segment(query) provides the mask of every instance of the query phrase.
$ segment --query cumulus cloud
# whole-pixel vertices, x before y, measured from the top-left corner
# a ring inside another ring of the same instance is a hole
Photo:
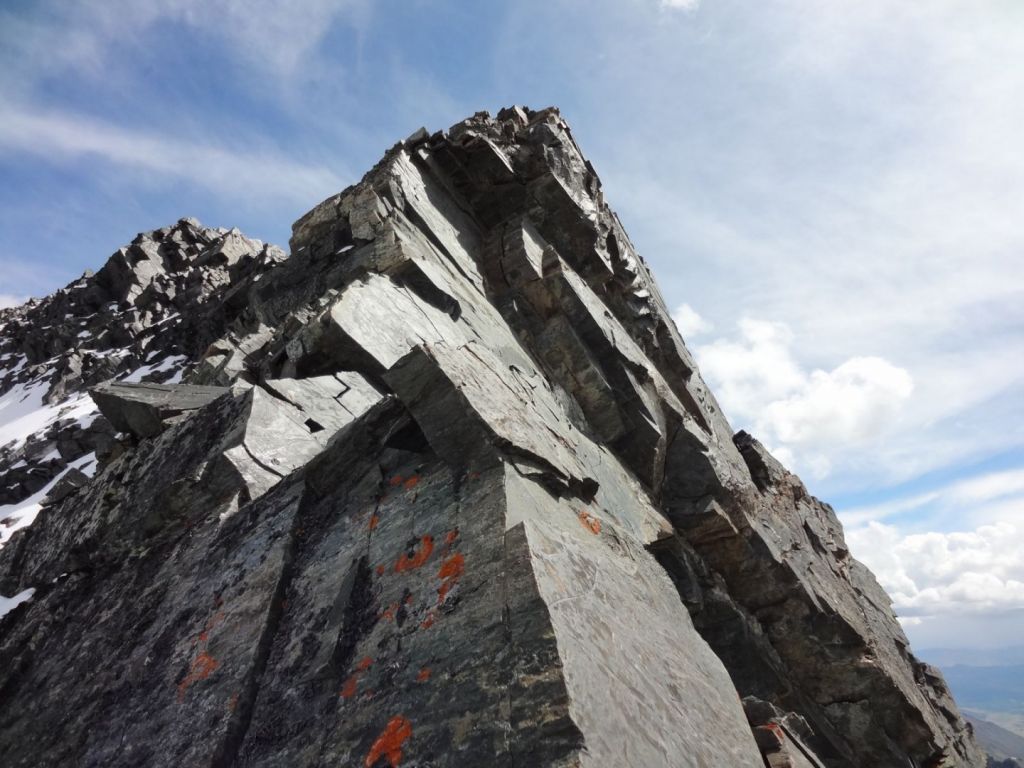
[[[840,511],[840,516],[847,528],[846,539],[854,555],[870,567],[892,598],[894,607],[910,637],[918,646],[971,647],[1019,642],[1024,611],[1024,468],[1011,468],[955,480],[926,491],[872,506]]]
[[[699,4],[700,0],[661,0],[661,7],[671,9],[685,10],[689,11],[697,8]]]
[[[768,403],[760,421],[767,424],[780,442],[787,445],[796,445],[845,440],[863,441],[883,432],[914,388],[909,372],[877,357],[856,357],[848,360],[829,372],[818,370],[812,371],[796,392],[783,399]]]
[[[0,309],[3,309],[20,305],[26,301],[28,297],[4,293],[0,293]]]
[[[904,535],[897,528],[876,521],[846,533],[851,551],[870,568],[893,599],[894,608],[900,616],[922,620],[966,613],[1001,615],[1011,611],[1024,610],[1024,530],[1014,523],[1004,522],[979,527],[973,530],[947,533],[929,532]]]
[[[738,424],[751,429],[785,461],[793,462],[821,477],[829,472],[830,462],[822,451],[829,447],[868,443],[889,431],[915,387],[910,373],[880,357],[852,357],[831,370],[817,369],[808,371],[798,363],[793,352],[794,336],[787,324],[746,318],[739,321],[739,339],[719,339],[695,350],[704,375],[718,395],[726,414]]]
[[[678,306],[671,315],[677,327],[684,339],[688,339],[706,332],[712,330],[714,326],[693,309],[689,304],[683,303]]]

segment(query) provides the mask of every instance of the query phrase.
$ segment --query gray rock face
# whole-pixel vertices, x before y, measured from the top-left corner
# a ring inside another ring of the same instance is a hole
[[[228,393],[228,388],[190,385],[166,385],[151,383],[133,383],[110,381],[93,388],[89,393],[101,412],[117,430],[130,433],[140,438],[153,437],[163,431],[168,421],[200,408]]]
[[[186,355],[185,386],[97,386],[94,395],[113,427],[133,434],[91,480],[68,479],[38,517],[0,550],[0,593],[34,593],[0,620],[0,749],[10,766],[595,766],[981,767],[983,760],[938,673],[915,659],[878,583],[847,552],[836,516],[747,434],[733,435],[670,319],[652,278],[603,198],[600,182],[556,111],[510,108],[493,119],[482,113],[433,136],[423,130],[393,148],[360,183],[319,204],[294,225],[289,259],[231,233],[190,259],[210,289],[199,304],[217,334]],[[101,284],[137,306],[161,304],[168,268],[151,245],[111,260]]]
[[[242,236],[237,230],[203,228],[194,219],[182,219],[176,225],[138,235],[132,243],[118,250],[96,274],[88,273],[50,296],[15,308],[0,310],[0,548],[15,531],[30,524],[43,497],[74,472],[94,473],[97,463],[123,450],[117,431],[135,432],[124,421],[115,426],[99,414],[87,391],[108,380],[167,384],[177,382],[236,319],[248,284],[286,259],[282,250]],[[145,410],[136,406],[131,412],[146,423]],[[149,419],[147,435],[160,427]]]

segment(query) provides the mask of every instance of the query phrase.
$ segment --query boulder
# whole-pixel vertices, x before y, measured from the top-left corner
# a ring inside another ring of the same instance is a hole
[[[130,433],[140,438],[153,437],[163,431],[171,420],[203,407],[214,400],[227,394],[229,390],[225,388],[198,385],[138,383],[110,381],[91,389],[90,394],[102,414],[120,431]]]

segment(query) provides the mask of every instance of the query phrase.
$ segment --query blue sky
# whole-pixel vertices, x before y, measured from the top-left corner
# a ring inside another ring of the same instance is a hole
[[[559,105],[604,181],[606,195],[649,263],[734,426],[750,428],[843,516],[854,553],[877,570],[917,647],[1013,644],[1024,634],[1024,146],[1023,4],[1012,0],[902,2],[818,0],[644,0],[489,3],[423,1],[111,0],[72,3],[7,1],[0,15],[0,302],[47,293],[103,259],[135,234],[188,215],[286,246],[290,223],[316,202],[355,181],[391,144],[420,127],[443,128],[475,111],[513,104]]]

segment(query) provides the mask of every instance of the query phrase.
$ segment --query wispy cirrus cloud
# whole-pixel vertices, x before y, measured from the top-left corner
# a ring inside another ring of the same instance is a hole
[[[700,5],[700,0],[660,0],[660,4],[662,8],[691,11],[696,9]]]
[[[260,73],[280,77],[293,77],[310,59],[336,22],[343,19],[356,24],[364,24],[373,6],[366,0],[299,0],[287,3],[265,0],[158,0],[142,3],[125,0],[89,0],[79,3],[44,2],[31,19],[12,11],[0,12],[1,37],[8,52],[8,78],[0,77],[0,81],[12,86],[15,73],[24,80],[73,68],[79,76],[84,74],[103,75],[111,59],[144,39],[146,34],[158,26],[179,25],[207,38],[212,43],[229,47],[235,56]]]
[[[937,484],[929,490],[896,496],[883,502],[839,509],[842,521],[849,527],[855,528],[871,523],[911,517],[933,528],[943,526],[949,529],[965,525],[991,525],[1003,520],[1024,521],[1024,468],[1012,468],[973,475],[950,482]],[[905,521],[901,521],[904,527],[910,527]]]
[[[33,155],[47,163],[66,163],[76,161],[96,161],[136,172],[136,181],[165,183],[169,177],[200,185],[236,202],[264,204],[283,201],[304,206],[344,187],[343,179],[328,168],[300,163],[272,150],[258,147],[238,148],[199,141],[193,142],[172,136],[135,130],[79,114],[53,110],[39,110],[10,104],[0,125],[0,153],[11,152]]]

